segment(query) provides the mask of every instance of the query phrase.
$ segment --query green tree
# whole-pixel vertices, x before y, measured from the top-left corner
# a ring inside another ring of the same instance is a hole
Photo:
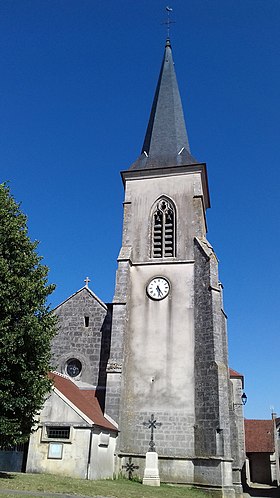
[[[5,184],[0,184],[0,442],[1,446],[13,445],[26,440],[32,429],[34,418],[40,409],[51,386],[51,382],[47,377],[47,373],[50,367],[50,348],[51,340],[55,334],[55,319],[46,303],[47,296],[53,291],[55,286],[47,283],[48,268],[40,263],[42,259],[36,252],[38,241],[32,242],[28,236],[27,219],[12,196],[9,187]]]

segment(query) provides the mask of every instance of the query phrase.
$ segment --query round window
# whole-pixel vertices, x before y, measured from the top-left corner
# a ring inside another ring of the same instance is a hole
[[[76,377],[80,374],[82,369],[82,365],[80,361],[78,359],[72,358],[73,359],[69,359],[66,364],[66,373],[71,377]]]

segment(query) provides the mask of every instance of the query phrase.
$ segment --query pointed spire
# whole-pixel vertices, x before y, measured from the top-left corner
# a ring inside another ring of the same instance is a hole
[[[158,82],[151,111],[150,117],[142,149],[140,156],[130,169],[142,169],[174,166],[186,164],[193,164],[198,162],[191,155],[185,123],[180,95],[177,82],[174,66],[170,41],[168,37],[166,41],[164,56]]]

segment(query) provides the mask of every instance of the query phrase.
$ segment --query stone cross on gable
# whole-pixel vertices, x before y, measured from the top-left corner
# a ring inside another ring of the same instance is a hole
[[[90,281],[89,277],[86,277],[84,281],[85,283],[85,285],[88,289],[88,285]]]
[[[155,447],[154,436],[154,430],[162,425],[162,423],[156,421],[155,417],[154,419],[154,414],[152,414],[148,422],[143,422],[143,425],[147,427],[149,429],[151,429],[151,438],[149,444],[149,452],[154,452],[156,451]]]

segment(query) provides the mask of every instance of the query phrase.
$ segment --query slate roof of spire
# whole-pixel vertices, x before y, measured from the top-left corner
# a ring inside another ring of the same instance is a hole
[[[141,153],[138,159],[134,162],[130,168],[134,170],[185,165],[198,163],[198,161],[191,155],[180,96],[174,66],[170,41],[167,38],[162,65],[152,107],[149,121]]]

